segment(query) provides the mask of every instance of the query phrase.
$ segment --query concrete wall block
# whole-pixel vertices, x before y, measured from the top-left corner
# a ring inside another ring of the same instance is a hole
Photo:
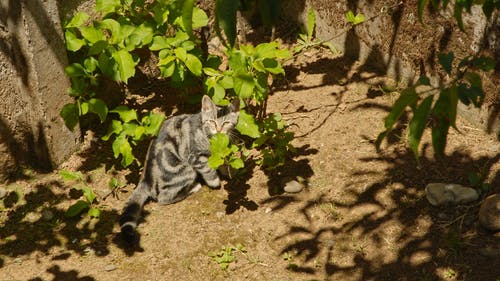
[[[51,169],[60,163],[78,148],[79,136],[78,131],[70,132],[64,125],[63,121],[59,116],[59,112],[63,105],[73,101],[66,93],[70,84],[64,72],[64,67],[68,64],[56,0],[35,0],[13,1],[1,0],[0,5],[0,126],[0,146],[4,147],[0,152],[0,157],[10,157],[17,163],[27,163],[36,168]],[[0,176],[11,171],[3,171],[0,166]]]

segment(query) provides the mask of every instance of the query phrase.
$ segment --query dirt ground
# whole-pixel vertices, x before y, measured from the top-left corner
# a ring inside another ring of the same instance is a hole
[[[472,127],[461,119],[457,120],[460,133],[452,130],[444,159],[434,159],[428,135],[423,136],[421,166],[417,167],[413,154],[406,146],[404,128],[398,128],[378,153],[373,144],[376,137],[383,129],[383,120],[397,95],[381,91],[381,85],[387,80],[375,76],[357,64],[345,65],[341,58],[319,53],[310,53],[287,67],[287,82],[277,89],[269,101],[268,112],[281,112],[297,138],[292,142],[298,151],[279,172],[265,173],[256,167],[250,176],[226,181],[218,191],[206,188],[176,204],[164,206],[152,202],[145,206],[145,218],[138,228],[140,238],[138,248],[128,248],[121,242],[116,221],[125,200],[137,183],[138,169],[115,171],[108,148],[90,134],[81,150],[60,168],[85,172],[87,182],[98,195],[101,219],[65,218],[64,213],[70,203],[75,202],[81,194],[60,179],[56,172],[42,175],[25,170],[23,177],[7,185],[0,214],[0,280],[446,280],[500,280],[500,269],[495,263],[500,257],[491,248],[499,245],[500,236],[482,229],[477,220],[479,201],[466,205],[447,207],[432,207],[424,197],[424,188],[427,183],[436,182],[468,184],[468,173],[480,173],[492,186],[490,193],[500,192],[500,143],[494,137]],[[279,192],[285,182],[298,176],[307,180],[307,186],[301,193],[293,194]],[[126,185],[115,195],[103,196],[109,192],[108,183],[113,176]],[[222,259],[232,260],[224,271]],[[217,261],[213,256],[218,254],[221,259]]]

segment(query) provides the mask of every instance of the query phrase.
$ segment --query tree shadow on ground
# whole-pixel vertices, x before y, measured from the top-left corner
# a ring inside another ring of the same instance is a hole
[[[448,269],[450,274],[458,274],[462,280],[495,280],[500,274],[500,269],[491,267],[491,257],[482,256],[479,251],[486,246],[495,246],[499,242],[496,238],[478,225],[477,221],[478,203],[474,202],[469,204],[450,207],[431,207],[425,199],[423,188],[428,182],[451,182],[467,185],[467,173],[479,170],[491,178],[492,193],[497,192],[500,185],[500,171],[491,169],[500,160],[500,156],[473,158],[466,153],[455,151],[440,160],[421,158],[423,169],[417,169],[413,153],[408,150],[397,151],[373,158],[360,159],[367,164],[374,161],[385,164],[387,168],[382,172],[383,178],[370,182],[370,178],[379,173],[368,168],[361,171],[354,171],[351,176],[355,181],[337,189],[343,190],[351,200],[340,198],[327,198],[323,194],[314,200],[306,202],[300,212],[308,218],[314,206],[323,202],[332,202],[338,209],[348,211],[370,206],[370,210],[351,223],[316,224],[309,220],[307,225],[291,223],[287,232],[277,237],[277,241],[291,238],[294,242],[287,244],[280,253],[291,252],[306,262],[317,260],[322,266],[296,266],[292,270],[311,274],[323,271],[326,280],[336,276],[354,275],[359,280],[440,280],[438,267]],[[346,263],[339,255],[347,257],[351,260]],[[345,240],[348,235],[352,241]]]
[[[49,254],[53,248],[62,248],[64,252],[54,258],[54,260],[64,260],[74,254],[82,256],[87,255],[106,256],[109,252],[109,244],[114,235],[113,228],[118,216],[117,212],[101,209],[100,219],[80,218],[79,216],[70,218],[65,215],[67,208],[65,202],[72,202],[83,194],[80,190],[73,189],[69,192],[68,187],[56,180],[52,180],[36,184],[28,192],[23,194],[24,187],[13,184],[8,187],[6,196],[2,200],[6,217],[3,221],[0,231],[0,239],[3,241],[0,246],[0,256],[14,258],[35,253]],[[4,261],[0,259],[0,268],[4,265]]]

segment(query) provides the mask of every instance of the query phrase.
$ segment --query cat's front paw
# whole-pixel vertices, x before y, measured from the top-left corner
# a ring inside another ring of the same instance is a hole
[[[217,177],[215,177],[209,180],[206,180],[206,183],[208,187],[212,188],[216,188],[220,187],[220,185],[221,183],[219,178]]]

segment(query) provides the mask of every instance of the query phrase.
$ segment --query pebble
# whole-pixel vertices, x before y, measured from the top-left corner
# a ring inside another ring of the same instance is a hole
[[[54,217],[54,215],[52,211],[47,209],[43,209],[45,210],[42,210],[42,216],[43,220],[48,221],[52,220]]]
[[[437,206],[449,204],[457,204],[466,203],[474,201],[478,199],[479,195],[475,189],[457,184],[437,183],[429,183],[425,189],[426,197],[430,204]]]
[[[272,208],[268,207],[267,207],[264,212],[266,213],[264,214],[267,214],[271,212],[272,210]]]
[[[479,212],[479,220],[482,226],[490,230],[495,231],[500,230],[500,194],[495,194],[486,198],[482,203]]]
[[[479,251],[480,254],[486,257],[494,258],[499,257],[500,257],[500,249],[496,248],[488,247],[484,247],[486,248],[481,248]]]
[[[7,194],[8,193],[6,189],[2,187],[0,187],[0,199],[4,198]]]
[[[297,193],[303,190],[304,186],[305,185],[295,180],[293,180],[288,182],[287,182],[284,187],[284,191],[290,193]]]
[[[115,270],[116,270],[116,266],[112,264],[107,265],[104,269],[104,270],[109,272]]]
[[[217,213],[216,211],[216,216],[219,220],[220,219],[225,216],[224,212],[219,211]]]

